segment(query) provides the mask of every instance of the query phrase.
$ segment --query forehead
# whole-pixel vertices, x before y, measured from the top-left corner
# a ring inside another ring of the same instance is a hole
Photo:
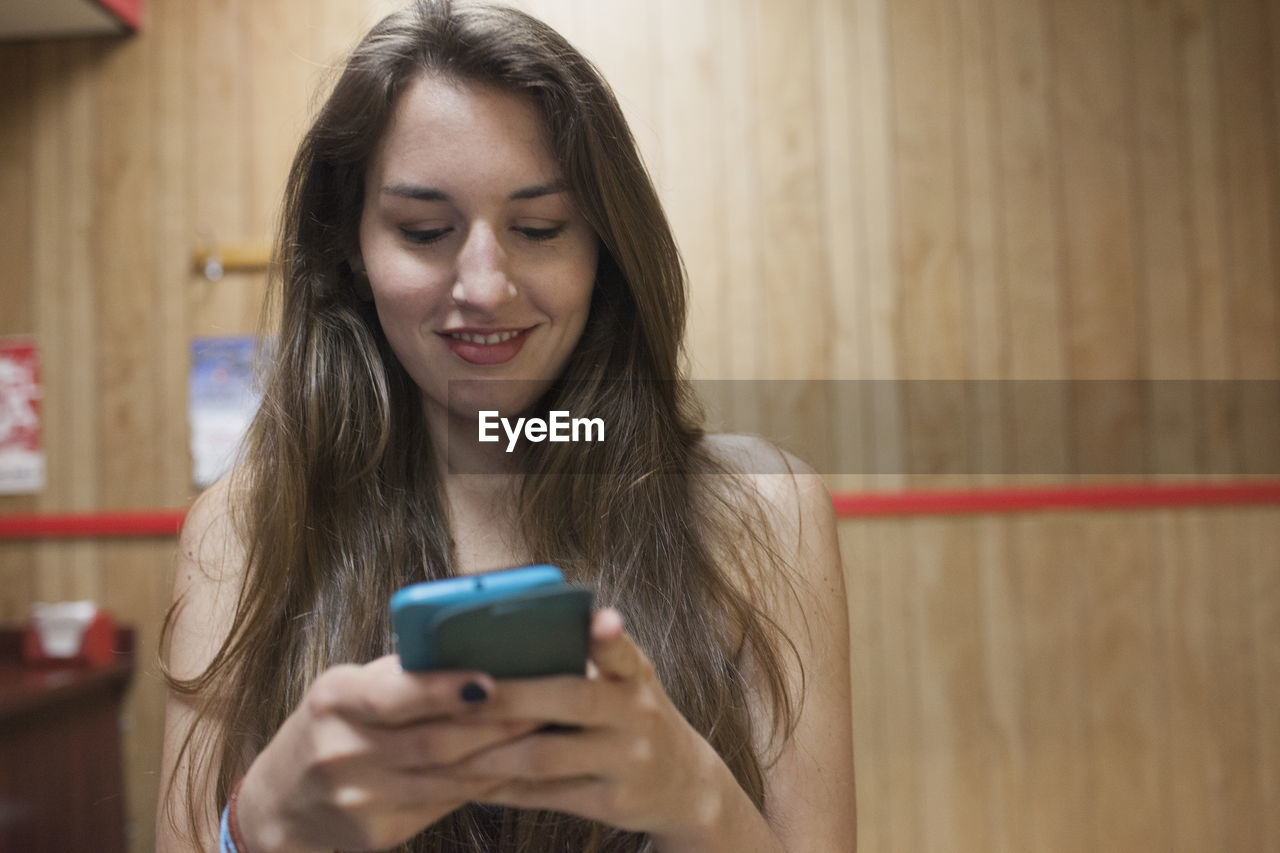
[[[398,97],[389,122],[370,163],[370,176],[380,181],[401,179],[442,180],[454,174],[468,175],[479,169],[496,179],[507,175],[521,182],[555,179],[559,174],[541,118],[530,98],[490,85],[424,73],[416,77]]]

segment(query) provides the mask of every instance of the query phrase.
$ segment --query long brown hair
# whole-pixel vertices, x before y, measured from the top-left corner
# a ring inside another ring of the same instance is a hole
[[[792,692],[782,673],[787,641],[754,602],[787,569],[765,531],[764,510],[707,449],[695,400],[681,373],[681,345],[686,313],[685,274],[676,244],[617,101],[597,70],[550,27],[514,9],[437,1],[416,3],[378,23],[357,46],[299,148],[289,176],[277,248],[280,320],[273,361],[237,477],[235,517],[248,562],[231,633],[204,673],[190,680],[170,679],[172,689],[201,697],[201,720],[222,717],[218,730],[182,747],[193,777],[215,775],[214,803],[188,803],[190,825],[208,807],[222,808],[231,786],[324,669],[340,662],[366,662],[391,650],[386,601],[399,585],[452,574],[453,545],[417,388],[391,352],[371,303],[359,295],[352,268],[368,163],[405,84],[423,72],[488,84],[528,97],[536,107],[577,204],[599,237],[601,248],[590,318],[563,375],[538,405],[600,416],[612,429],[607,442],[571,445],[537,444],[523,458],[519,525],[530,561],[553,562],[626,614],[628,630],[650,658],[674,703],[717,750],[758,807],[765,808],[763,774],[768,759],[753,732],[785,738],[796,715]],[[649,849],[646,838],[562,815],[503,810],[500,818],[467,806],[427,829],[405,849],[431,851],[459,849],[632,851]],[[770,567],[763,575],[741,573],[730,565]],[[748,658],[761,685],[749,683],[743,664]],[[169,632],[181,602],[165,620]]]

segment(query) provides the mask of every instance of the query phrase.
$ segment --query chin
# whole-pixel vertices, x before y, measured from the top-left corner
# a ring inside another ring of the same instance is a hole
[[[480,411],[497,411],[503,416],[509,417],[521,415],[537,405],[552,383],[547,380],[509,379],[452,380],[448,386],[447,408],[452,417],[476,421]]]

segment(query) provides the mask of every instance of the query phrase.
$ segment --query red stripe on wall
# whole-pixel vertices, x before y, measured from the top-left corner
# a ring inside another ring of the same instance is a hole
[[[180,531],[186,511],[179,509],[168,510],[79,513],[55,513],[0,516],[0,540],[64,539],[133,537],[142,538],[173,537]]]
[[[937,515],[1002,514],[1049,511],[1178,508],[1280,504],[1280,481],[1061,486],[1047,487],[937,491],[833,493],[836,515],[842,518]],[[178,534],[187,510],[181,509],[0,516],[0,540],[22,540],[100,538],[168,538]]]
[[[839,493],[832,496],[839,517],[942,515],[986,513],[999,514],[1064,510],[1090,510],[1230,506],[1280,503],[1280,481],[1060,486],[946,491]]]

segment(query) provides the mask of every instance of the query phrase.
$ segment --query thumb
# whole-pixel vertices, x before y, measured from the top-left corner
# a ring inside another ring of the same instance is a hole
[[[605,678],[626,680],[635,677],[643,670],[646,658],[623,629],[623,618],[619,611],[612,607],[599,610],[593,617],[590,630],[590,657],[600,675]]]

